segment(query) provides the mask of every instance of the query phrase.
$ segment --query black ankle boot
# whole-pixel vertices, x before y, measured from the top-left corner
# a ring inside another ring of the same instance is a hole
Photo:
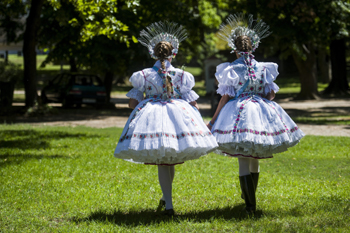
[[[254,183],[255,191],[256,193],[258,184],[259,177],[259,173],[250,173],[252,177]],[[244,197],[242,192],[241,197],[244,201]]]
[[[159,202],[159,204],[157,208],[156,212],[159,212],[157,213],[164,211],[165,209],[166,204],[164,200],[161,199]]]
[[[244,176],[241,176],[239,177],[240,183],[241,188],[244,199],[245,200],[246,208],[247,213],[254,213],[256,210],[256,202],[255,191],[254,182],[252,176],[253,175],[248,175]]]
[[[259,177],[259,173],[251,173],[252,178],[254,183],[255,191],[256,193],[258,184]]]

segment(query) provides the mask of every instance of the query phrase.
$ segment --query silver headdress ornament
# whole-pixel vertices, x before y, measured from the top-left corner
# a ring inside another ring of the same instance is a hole
[[[219,35],[221,39],[227,41],[229,46],[232,48],[233,52],[238,52],[235,43],[236,38],[240,36],[247,36],[251,39],[252,47],[252,52],[254,52],[256,48],[258,48],[260,41],[272,33],[268,31],[270,27],[260,19],[254,20],[252,14],[248,15],[248,20],[243,13],[239,14],[231,15],[226,19],[227,24],[223,23],[220,27]]]
[[[172,44],[173,48],[172,53],[168,58],[175,57],[178,52],[179,44],[187,38],[187,31],[183,26],[176,23],[166,21],[162,22],[160,21],[149,25],[146,29],[141,31],[138,40],[141,44],[148,48],[149,53],[151,57],[158,60],[159,59],[154,53],[154,48],[158,43],[162,41],[166,41]]]

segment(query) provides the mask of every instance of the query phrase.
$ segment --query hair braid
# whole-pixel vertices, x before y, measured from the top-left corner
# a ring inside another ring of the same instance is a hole
[[[165,58],[171,55],[172,53],[173,47],[169,42],[163,41],[161,42],[159,42],[154,48],[154,52],[156,56],[160,58],[161,66],[161,67],[164,71],[166,70],[165,63]],[[170,80],[171,80],[171,77],[167,75],[166,78],[166,82],[167,92],[169,96],[171,94],[172,88]]]
[[[240,36],[235,39],[235,45],[238,51],[243,52],[248,52],[252,51],[252,46],[250,38],[247,36]]]

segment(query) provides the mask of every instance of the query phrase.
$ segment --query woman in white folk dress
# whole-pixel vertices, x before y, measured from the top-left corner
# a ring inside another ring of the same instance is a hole
[[[282,108],[276,103],[272,101],[279,88],[274,82],[278,74],[278,65],[270,62],[259,62],[254,59],[253,53],[258,46],[261,40],[270,34],[268,26],[260,20],[253,20],[253,16],[249,14],[248,19],[242,14],[229,16],[225,24],[220,26],[220,35],[228,44],[237,55],[237,60],[231,63],[228,62],[218,65],[215,76],[219,83],[217,92],[222,96],[215,113],[208,125],[216,139],[220,150],[224,155],[238,157],[239,167],[239,177],[242,195],[246,205],[245,210],[249,213],[254,213],[256,209],[256,193],[259,177],[259,159],[273,158],[273,154],[282,152],[297,144],[304,134]]]
[[[212,134],[203,121],[199,113],[196,101],[199,97],[192,89],[195,83],[194,78],[190,73],[173,67],[171,63],[173,57],[177,54],[179,43],[187,37],[186,31],[183,27],[171,22],[160,22],[149,25],[146,30],[141,31],[139,41],[143,45],[147,47],[152,58],[157,60],[153,67],[136,72],[129,78],[134,88],[127,95],[130,99],[129,106],[134,109],[129,118],[122,133],[115,151],[114,156],[128,161],[158,166],[158,176],[163,195],[159,203],[157,211],[161,211],[165,215],[174,215],[172,200],[172,184],[175,172],[174,165],[183,163],[189,160],[197,159],[213,150],[218,146]]]

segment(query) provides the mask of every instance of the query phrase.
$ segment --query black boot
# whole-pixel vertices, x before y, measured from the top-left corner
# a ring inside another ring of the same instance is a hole
[[[252,176],[253,175],[248,175],[244,176],[239,176],[240,184],[242,192],[246,205],[246,209],[247,213],[254,213],[256,210],[256,202],[255,191],[254,182]]]
[[[252,178],[254,183],[255,191],[256,193],[258,184],[259,177],[259,173],[251,173]]]
[[[258,184],[259,177],[259,173],[250,173],[252,177],[254,183],[255,191],[256,192]],[[242,192],[241,197],[244,201],[244,196]]]
[[[157,208],[156,212],[158,212],[158,213],[164,210],[165,210],[165,208],[166,204],[164,200],[161,199],[159,202],[159,204]]]

